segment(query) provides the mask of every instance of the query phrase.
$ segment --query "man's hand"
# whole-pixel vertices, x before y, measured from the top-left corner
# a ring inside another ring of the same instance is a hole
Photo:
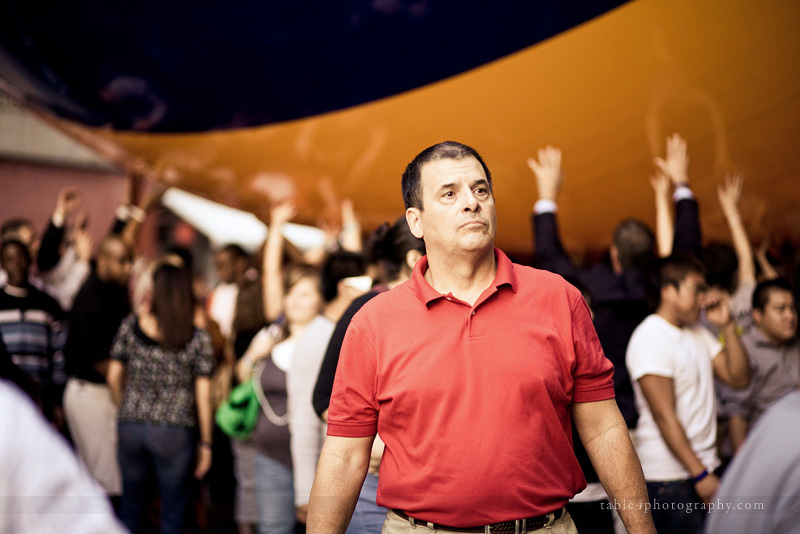
[[[659,168],[650,178],[650,182],[656,195],[656,199],[669,198],[671,191],[671,182],[668,176],[666,176]]]
[[[81,197],[77,187],[69,186],[60,190],[57,199],[56,207],[53,213],[53,219],[55,225],[62,228],[66,220],[69,216],[77,210],[81,203]]]
[[[658,157],[654,158],[654,163],[664,174],[668,176],[674,185],[685,184],[689,184],[688,173],[689,158],[687,152],[687,142],[678,134],[676,133],[667,139],[666,150],[666,158],[664,159]]]
[[[695,484],[695,490],[700,498],[708,505],[712,500],[718,489],[720,484],[719,478],[711,472],[707,476]]]
[[[284,224],[292,220],[295,216],[297,212],[296,207],[293,200],[283,200],[272,205],[270,212],[270,227],[278,229]]]
[[[212,452],[210,447],[202,445],[198,447],[196,467],[194,473],[194,477],[199,480],[203,478],[210,469],[212,461]]]
[[[729,304],[729,299],[728,295],[718,289],[712,288],[707,291],[703,299],[702,305],[705,309],[707,318],[711,323],[720,328],[727,326],[732,319]]]
[[[743,179],[741,175],[736,173],[726,175],[724,183],[719,185],[717,190],[719,203],[724,214],[727,220],[738,220],[740,216],[738,206],[742,191]]]
[[[561,150],[548,145],[547,147],[538,151],[538,161],[533,158],[528,158],[527,163],[536,176],[536,181],[540,199],[550,200],[555,202],[563,184],[563,172],[561,166]]]

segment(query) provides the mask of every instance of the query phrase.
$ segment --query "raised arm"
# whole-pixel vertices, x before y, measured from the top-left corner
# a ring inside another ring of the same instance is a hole
[[[724,349],[713,359],[713,366],[715,374],[718,378],[734,389],[741,389],[746,387],[750,384],[751,373],[748,358],[737,333],[737,326],[731,315],[729,307],[729,297],[721,291],[712,289],[707,292],[703,304],[706,311],[706,318],[719,329],[724,337]]]
[[[538,159],[528,158],[527,163],[535,175],[539,199],[533,206],[533,222],[534,248],[538,264],[542,268],[566,277],[578,278],[579,271],[571,262],[564,250],[559,235],[556,216],[556,201],[562,187],[564,178],[561,163],[561,153],[559,149],[549,146],[538,151]]]
[[[631,442],[626,424],[614,400],[610,399],[598,402],[576,403],[572,404],[572,416],[582,442],[603,485],[611,502],[648,502],[647,490],[641,465]],[[621,507],[619,512],[628,533],[656,533],[650,514],[641,507]]]
[[[54,268],[59,262],[61,255],[60,246],[63,241],[67,220],[78,208],[81,203],[81,197],[77,188],[72,186],[64,188],[59,192],[54,212],[42,237],[37,259],[37,267],[40,272],[45,272]]]
[[[671,181],[664,173],[659,170],[649,179],[655,193],[656,221],[656,237],[659,257],[667,257],[672,253],[672,249],[674,237],[674,224],[671,215],[671,204],[670,200],[671,192]]]
[[[284,238],[282,232],[283,225],[291,220],[297,214],[292,200],[285,200],[272,205],[270,215],[270,224],[265,246],[263,264],[263,292],[265,316],[268,322],[276,321],[282,310],[283,300],[283,270],[282,262],[284,243]]]
[[[757,248],[755,252],[755,257],[762,272],[762,276],[764,280],[773,280],[779,278],[779,273],[771,263],[767,257],[767,253],[770,243],[769,239],[766,235],[761,243]]]
[[[653,160],[657,168],[670,179],[675,188],[673,197],[676,212],[674,241],[672,248],[673,252],[684,252],[699,257],[702,249],[698,206],[690,187],[688,171],[689,159],[686,140],[676,133],[667,139],[666,146],[666,155],[664,159],[657,157]]]
[[[361,252],[363,247],[361,229],[354,207],[352,199],[344,199],[341,203],[342,233],[341,231],[340,241],[342,249],[354,252]]]
[[[142,226],[148,215],[160,205],[161,199],[168,188],[165,184],[156,184],[153,188],[147,192],[137,205],[133,205],[129,206],[129,217],[121,234],[121,238],[131,250],[137,250],[138,237]]]
[[[756,282],[755,265],[752,248],[742,221],[739,209],[739,202],[741,195],[743,180],[740,174],[731,174],[726,176],[724,183],[718,186],[717,192],[719,202],[729,228],[738,260],[738,284],[752,283]]]
[[[307,517],[307,534],[344,534],[354,511],[359,494],[368,470],[374,436],[359,438],[328,436],[323,447],[311,493]]]

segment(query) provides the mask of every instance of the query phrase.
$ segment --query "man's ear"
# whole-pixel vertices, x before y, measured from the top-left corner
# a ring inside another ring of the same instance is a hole
[[[763,314],[761,310],[758,308],[753,308],[751,311],[751,315],[753,319],[753,320],[757,326],[760,326],[763,318]]]
[[[406,252],[405,261],[407,266],[409,270],[413,271],[415,265],[418,260],[422,258],[423,255],[422,252],[416,249],[412,249]]]
[[[410,230],[413,235],[421,240],[423,237],[423,233],[421,225],[420,216],[420,209],[411,207],[406,210],[406,219]]]

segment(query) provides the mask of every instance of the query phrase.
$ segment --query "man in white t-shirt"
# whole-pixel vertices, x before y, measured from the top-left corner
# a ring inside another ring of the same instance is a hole
[[[674,255],[659,263],[652,295],[657,302],[656,313],[647,317],[634,331],[626,355],[627,368],[633,381],[636,402],[640,415],[636,430],[637,450],[647,482],[654,522],[658,531],[698,532],[705,516],[703,504],[711,501],[719,485],[719,480],[713,472],[720,464],[716,449],[716,416],[713,376],[735,388],[747,387],[750,377],[747,357],[737,336],[726,298],[723,294],[709,290],[706,284],[703,265],[694,257]],[[704,307],[708,321],[720,329],[725,341],[724,345],[699,323],[700,312]]]

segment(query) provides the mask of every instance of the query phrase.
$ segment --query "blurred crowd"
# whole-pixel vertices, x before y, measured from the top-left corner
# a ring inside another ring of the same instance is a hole
[[[205,273],[195,252],[163,242],[158,254],[146,257],[138,248],[141,226],[160,206],[161,186],[140,198],[123,199],[105,237],[94,243],[81,207],[82,192],[69,186],[61,191],[44,232],[25,219],[3,220],[0,253],[0,394],[21,407],[14,417],[46,419],[49,428],[0,434],[0,461],[10,466],[0,487],[25,479],[29,510],[39,514],[68,494],[85,496],[71,503],[108,525],[97,531],[135,531],[157,525],[165,532],[215,527],[208,511],[227,477],[234,479],[231,519],[239,533],[290,533],[303,528],[313,479],[325,434],[327,410],[342,341],[350,319],[369,299],[408,280],[425,244],[410,233],[404,216],[365,233],[352,202],[344,201],[324,244],[301,251],[280,230],[296,216],[292,200],[272,204],[265,219],[270,231],[261,249],[251,254],[233,242],[212,251],[213,273]],[[607,255],[592,264],[578,264],[562,245],[558,229],[559,214],[558,197],[565,183],[560,150],[546,146],[528,161],[538,196],[532,215],[535,266],[561,275],[584,293],[605,355],[614,364],[615,396],[641,460],[651,497],[708,503],[719,493],[725,469],[760,428],[755,422],[800,384],[800,346],[797,339],[798,241],[752,243],[738,206],[747,182],[738,174],[727,175],[718,188],[718,205],[701,206],[703,215],[720,209],[730,229],[730,242],[705,243],[701,234],[701,210],[692,190],[687,143],[677,134],[667,139],[665,155],[654,162],[655,229],[636,219],[620,220]],[[612,532],[621,528],[575,431],[573,443],[589,486],[568,507],[577,527]],[[215,424],[214,415],[236,386],[250,382],[259,394],[259,420],[246,438],[228,436]],[[386,512],[375,503],[382,444],[377,438],[370,468],[348,533],[379,534]],[[664,528],[700,529],[704,516],[664,517],[653,515]],[[34,444],[54,450],[48,462],[13,461],[34,454]],[[61,474],[51,464],[68,465]],[[54,483],[60,475],[71,484]]]

